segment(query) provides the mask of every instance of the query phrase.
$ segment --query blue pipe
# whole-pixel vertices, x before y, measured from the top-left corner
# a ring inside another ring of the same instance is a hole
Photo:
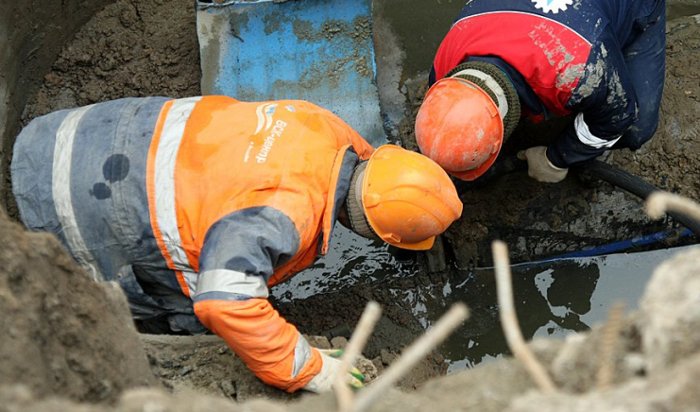
[[[694,234],[690,229],[684,228],[680,229],[663,231],[626,240],[616,242],[563,254],[537,261],[537,263],[543,263],[566,259],[577,258],[584,258],[612,254],[636,247],[651,245],[672,238],[678,239],[693,236]],[[530,264],[535,262],[524,262],[524,264]]]

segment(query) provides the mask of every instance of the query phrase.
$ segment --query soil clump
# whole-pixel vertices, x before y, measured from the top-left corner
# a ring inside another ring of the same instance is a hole
[[[5,334],[0,341],[0,386],[21,382],[39,396],[58,395],[80,401],[106,401],[116,399],[123,390],[133,387],[156,384],[132,321],[125,297],[116,284],[98,284],[79,268],[53,235],[41,233],[30,233],[8,219],[0,208],[0,237],[3,247],[0,251],[0,325]]]

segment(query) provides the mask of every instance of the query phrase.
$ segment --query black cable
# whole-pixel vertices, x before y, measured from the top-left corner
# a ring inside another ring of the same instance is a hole
[[[637,176],[631,174],[617,167],[598,160],[594,160],[572,167],[574,172],[602,180],[622,189],[644,200],[652,193],[659,189]],[[466,182],[459,180],[455,180],[455,185],[459,193],[485,186],[494,179],[513,172],[527,169],[527,162],[514,156],[499,158],[487,172],[478,179],[472,182]],[[685,214],[670,211],[666,213],[678,222],[692,231],[700,239],[700,222],[696,221]]]
[[[598,160],[594,160],[573,168],[580,173],[586,174],[604,181],[627,191],[645,200],[654,192],[659,191],[659,189],[646,181],[619,168]],[[668,211],[668,215],[692,231],[696,236],[700,237],[700,222],[696,221],[683,213]]]

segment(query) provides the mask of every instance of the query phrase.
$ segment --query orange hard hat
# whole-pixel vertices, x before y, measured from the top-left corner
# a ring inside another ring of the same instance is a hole
[[[461,214],[463,206],[452,181],[440,166],[425,156],[394,145],[382,145],[373,153],[367,164],[361,185],[361,193],[363,210],[371,228],[382,240],[396,247],[413,250],[426,250],[431,248],[436,236],[444,232]]]
[[[421,151],[440,165],[450,174],[460,179],[468,181],[474,180],[483,174],[494,162],[500,151],[503,142],[504,130],[503,120],[499,114],[498,106],[486,92],[475,84],[465,79],[449,77],[439,80],[428,91],[417,115],[415,129],[417,143]]]

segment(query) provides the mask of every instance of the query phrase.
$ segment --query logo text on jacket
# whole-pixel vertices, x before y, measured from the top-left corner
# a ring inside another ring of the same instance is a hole
[[[271,130],[270,134],[265,137],[263,144],[259,152],[256,156],[257,163],[264,163],[267,159],[270,152],[276,140],[281,136],[285,129],[287,125],[287,123],[281,120],[277,120]]]

